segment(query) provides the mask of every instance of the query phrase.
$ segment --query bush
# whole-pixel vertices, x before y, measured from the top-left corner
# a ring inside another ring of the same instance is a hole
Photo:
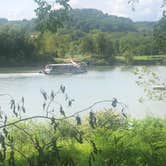
[[[57,134],[52,126],[44,123],[31,122],[27,124],[22,124],[17,128],[11,130],[15,131],[12,134],[15,140],[14,147],[27,156],[32,165],[78,165],[82,166],[87,165],[110,165],[121,166],[144,165],[155,166],[157,165],[164,166],[166,162],[165,154],[166,156],[166,121],[164,120],[152,118],[148,118],[141,120],[125,120],[120,114],[116,114],[110,110],[107,110],[103,112],[95,114],[97,122],[96,128],[92,128],[85,120],[81,126],[74,127],[73,121],[63,121],[59,126],[59,131]],[[28,165],[26,159],[24,159],[22,155],[16,151],[15,153],[16,165]],[[23,128],[33,137],[26,136],[28,135],[19,128]],[[35,145],[31,139],[31,138],[35,139],[36,143]],[[57,142],[56,146],[51,144],[55,141]],[[42,149],[40,154],[40,148]]]

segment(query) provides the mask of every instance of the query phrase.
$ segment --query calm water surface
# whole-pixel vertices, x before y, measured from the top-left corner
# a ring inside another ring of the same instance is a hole
[[[67,87],[67,91],[70,96],[75,99],[73,107],[68,109],[66,108],[69,114],[77,111],[83,108],[87,107],[97,101],[103,100],[107,100],[111,99],[115,97],[122,102],[128,105],[127,113],[132,116],[139,118],[147,115],[151,116],[166,117],[166,103],[162,102],[153,101],[147,101],[143,103],[139,103],[138,99],[144,94],[143,89],[137,86],[135,82],[137,78],[133,73],[135,67],[127,67],[119,66],[121,67],[104,68],[100,68],[90,69],[87,74],[73,75],[44,75],[38,73],[39,69],[30,68],[26,68],[4,69],[0,69],[0,94],[7,93],[11,95],[18,100],[21,96],[25,97],[26,106],[28,114],[33,115],[37,115],[42,114],[42,103],[43,99],[39,90],[43,89],[48,92],[52,90],[57,90],[61,84],[65,85]],[[161,66],[149,67],[159,74],[162,80],[166,82],[166,67]],[[8,111],[9,101],[9,97],[0,97],[0,105],[4,111]],[[106,104],[99,107],[107,108],[111,105]]]

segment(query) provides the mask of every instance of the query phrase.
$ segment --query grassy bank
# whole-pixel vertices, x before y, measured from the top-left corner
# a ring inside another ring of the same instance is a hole
[[[22,67],[29,66],[30,67],[41,66],[39,67],[44,66],[49,63],[67,63],[71,62],[71,59],[76,62],[84,62],[88,64],[89,65],[104,65],[102,66],[109,65],[114,65],[118,64],[129,65],[154,65],[158,64],[165,65],[166,63],[166,55],[153,55],[151,56],[149,55],[133,56],[128,59],[124,56],[115,56],[114,59],[113,59],[109,61],[108,59],[98,58],[91,57],[91,55],[84,55],[78,54],[80,55],[68,55],[67,57],[63,58],[56,58],[52,57],[36,61],[37,62],[29,63],[24,62],[23,64],[9,64],[5,63],[2,65],[0,65],[1,68],[10,67]]]
[[[69,121],[65,120],[60,122],[57,128],[49,123],[42,122],[38,123],[33,121],[22,123],[17,126],[13,126],[10,130],[10,134],[13,138],[14,160],[15,166],[29,166],[27,165],[40,166],[98,166],[102,165],[109,166],[113,165],[118,166],[144,166],[142,165],[151,166],[165,166],[166,160],[166,119],[146,118],[141,120],[127,119],[121,115],[111,111],[110,109],[101,113],[96,114],[96,123],[93,127],[86,118],[79,125],[75,125],[75,121]],[[8,154],[4,162],[1,161],[1,165],[5,165],[8,166],[11,161],[11,148],[8,149]]]
[[[143,55],[139,56],[134,56],[130,57],[129,62],[130,64],[139,65],[147,65],[145,64],[149,65],[162,64],[166,64],[166,55]],[[117,56],[115,57],[117,64],[118,62],[121,63],[126,64],[126,58],[123,56]]]
[[[77,55],[73,56],[69,56],[66,58],[54,58],[54,61],[57,63],[71,62],[69,61],[72,59],[77,62],[86,62],[87,64],[94,65],[108,65],[117,64],[121,64],[142,65],[152,65],[161,64],[165,65],[166,63],[166,55],[148,55],[132,56],[127,59],[127,57],[123,56],[115,56],[115,59],[110,62],[107,60],[100,58],[101,59],[91,57],[89,54],[88,56],[82,55]]]

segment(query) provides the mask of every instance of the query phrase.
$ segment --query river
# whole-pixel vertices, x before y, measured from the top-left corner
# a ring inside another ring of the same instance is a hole
[[[120,101],[126,104],[128,107],[126,111],[128,115],[133,117],[140,118],[145,116],[149,116],[166,117],[166,103],[157,101],[146,101],[142,103],[139,103],[139,98],[144,95],[143,89],[136,85],[136,81],[137,77],[133,73],[136,67],[117,66],[119,67],[100,67],[92,69],[89,69],[88,73],[84,74],[74,75],[45,75],[37,73],[41,69],[33,68],[18,68],[0,69],[0,94],[9,94],[17,100],[24,96],[25,100],[25,104],[28,115],[37,115],[42,114],[42,103],[43,99],[40,90],[43,89],[48,92],[52,90],[57,90],[61,84],[65,85],[68,93],[75,101],[72,108],[68,108],[66,111],[70,114],[79,110],[87,107],[97,101],[104,100],[109,100],[115,97]],[[159,74],[162,80],[166,81],[166,67],[162,66],[155,66],[150,68]],[[0,104],[4,112],[5,111],[9,111],[8,107],[9,105],[9,97],[1,96],[0,100]],[[109,103],[101,106],[97,107],[108,108],[110,107]]]

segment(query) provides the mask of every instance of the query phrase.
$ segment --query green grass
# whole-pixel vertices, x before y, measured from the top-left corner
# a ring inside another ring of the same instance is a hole
[[[143,55],[139,56],[133,56],[133,60],[159,60],[166,59],[166,55]],[[124,61],[125,59],[125,57],[123,56],[116,56],[116,60],[119,60]]]
[[[137,64],[141,65],[148,64],[157,64],[163,62],[161,61],[166,61],[166,55],[140,55],[138,56],[131,56],[129,60],[124,56],[115,56],[115,65],[117,61],[118,62],[126,64]],[[64,58],[54,58],[55,62],[59,63],[68,62],[72,59],[77,62],[86,62],[93,65],[107,65],[114,64],[103,58],[100,58],[102,59],[92,57],[92,55],[90,54],[78,54],[76,55],[69,55]]]
[[[87,54],[89,55],[83,55],[80,54],[76,55],[72,55],[74,56],[68,55],[67,57],[63,58],[55,58],[54,60],[59,63],[66,62],[70,62],[71,56],[74,61],[83,62],[89,62],[91,65],[91,63],[97,65],[108,65],[110,64],[107,60],[103,59],[95,59],[91,57],[91,55]],[[166,55],[142,55],[138,56],[132,56],[132,60],[131,63],[133,63],[140,64],[140,65],[145,63],[152,64],[158,63],[162,61],[165,61],[166,59]],[[126,60],[125,56],[116,56],[115,58],[115,62],[120,62],[126,64]]]

